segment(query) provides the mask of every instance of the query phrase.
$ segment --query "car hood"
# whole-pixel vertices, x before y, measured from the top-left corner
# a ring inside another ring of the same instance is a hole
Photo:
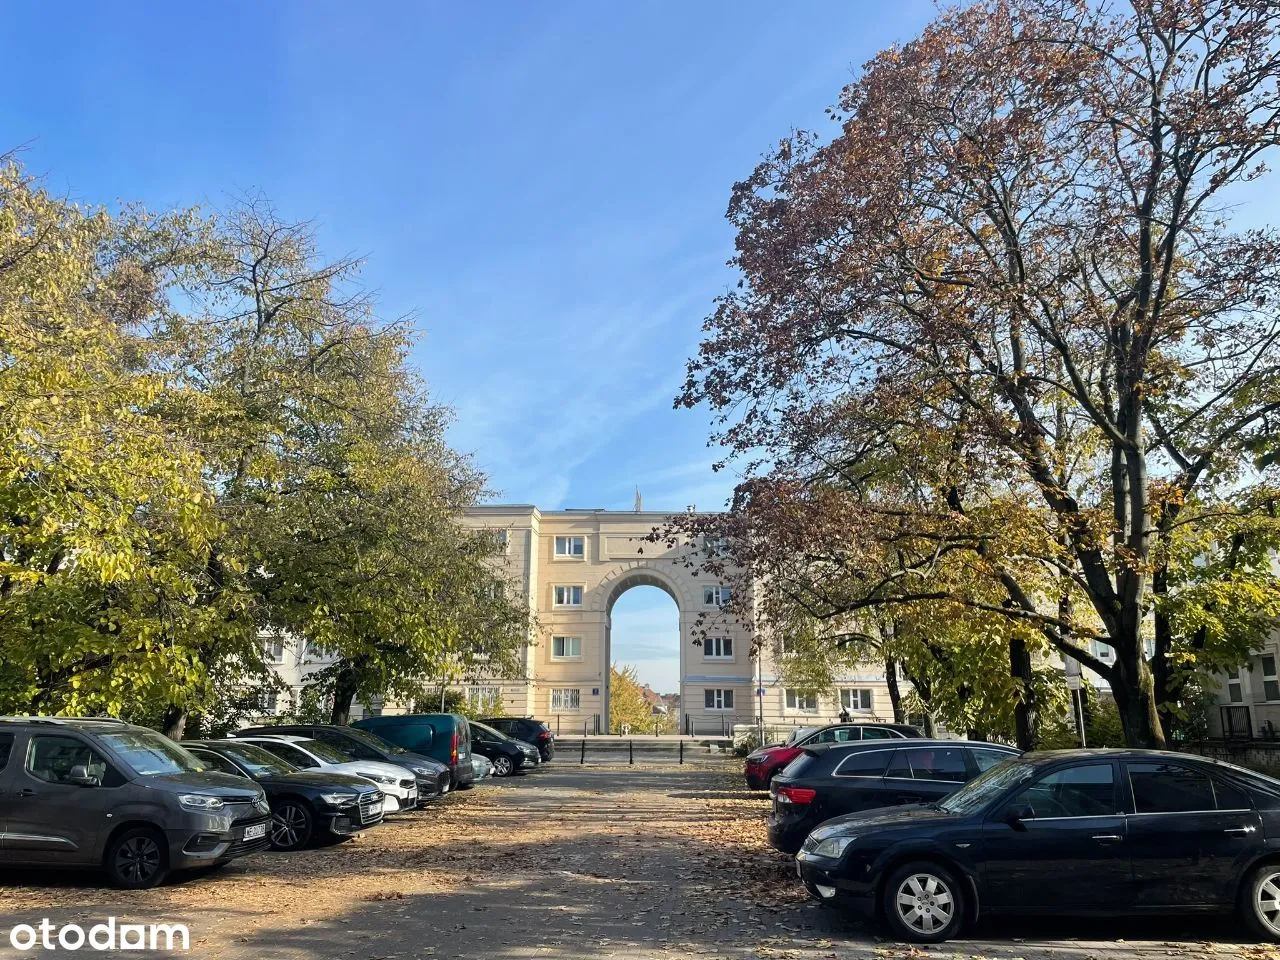
[[[360,792],[369,790],[369,780],[347,773],[332,770],[323,772],[308,770],[301,770],[283,774],[276,774],[260,778],[258,782],[263,784],[277,787],[304,786],[322,789],[336,789],[345,788]]]
[[[357,776],[361,776],[367,772],[400,779],[412,779],[412,772],[400,766],[380,761],[357,760],[332,765],[328,769]]]
[[[396,755],[393,763],[408,767],[420,766],[431,770],[437,774],[445,772],[449,769],[447,765],[433,758],[416,753],[410,752]]]
[[[824,822],[818,829],[824,831],[824,837],[833,833],[846,834],[853,831],[876,830],[901,826],[915,825],[930,821],[945,821],[954,819],[956,815],[945,811],[932,804],[915,804],[911,805],[878,808],[840,816]]]
[[[235,797],[260,797],[262,792],[257,783],[248,779],[214,771],[196,773],[186,773],[144,776],[141,781],[147,786],[168,792],[179,793],[197,792],[222,798]]]

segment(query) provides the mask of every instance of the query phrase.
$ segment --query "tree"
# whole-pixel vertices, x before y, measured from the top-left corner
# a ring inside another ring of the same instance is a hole
[[[635,733],[674,732],[673,718],[662,714],[654,714],[653,705],[645,698],[635,665],[611,665],[609,695],[610,705],[609,732],[621,734],[628,730]]]
[[[1161,746],[1160,694],[1145,647],[1152,610],[1170,584],[1168,548],[1183,526],[1196,529],[1224,503],[1244,521],[1254,514],[1239,489],[1265,485],[1268,466],[1251,455],[1270,440],[1279,405],[1276,297],[1280,242],[1273,230],[1235,228],[1219,213],[1227,191],[1241,197],[1280,135],[1280,11],[1267,0],[1137,0],[1086,5],[1057,0],[988,0],[941,15],[914,41],[876,56],[842,95],[832,142],[802,132],[789,137],[734,191],[728,214],[737,228],[740,287],[720,300],[679,402],[717,410],[717,439],[759,470],[791,483],[836,474],[857,484],[886,467],[884,438],[917,429],[924,481],[899,473],[897,490],[927,486],[925,500],[850,498],[851,537],[866,537],[872,553],[905,542],[903,564],[847,602],[846,613],[935,600],[959,603],[1032,626],[1056,649],[1081,661],[1109,681],[1130,744]],[[973,577],[936,582],[930,575],[938,555],[968,563]],[[957,464],[951,440],[964,446],[960,484],[946,476]],[[1114,648],[1114,663],[1092,655],[1094,640]],[[939,508],[959,488],[966,499]],[[1043,589],[1046,571],[1060,584]]]

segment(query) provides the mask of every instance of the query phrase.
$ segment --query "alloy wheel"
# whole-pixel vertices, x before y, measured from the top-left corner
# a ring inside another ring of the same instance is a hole
[[[1254,884],[1255,900],[1254,907],[1257,919],[1271,931],[1272,936],[1280,936],[1280,869],[1271,869]]]
[[[305,811],[293,804],[286,804],[272,814],[271,829],[271,840],[273,845],[280,848],[289,849],[298,845],[307,831],[307,820]]]
[[[955,913],[955,898],[947,883],[938,876],[927,873],[913,873],[905,878],[898,888],[895,898],[895,908],[901,921],[907,928],[924,935],[932,935],[951,923]]]
[[[509,775],[512,771],[513,767],[511,759],[505,756],[499,756],[493,760],[494,774],[500,777]]]
[[[145,835],[131,837],[121,845],[116,855],[117,872],[130,884],[145,884],[160,868],[162,855],[159,845],[152,837]]]

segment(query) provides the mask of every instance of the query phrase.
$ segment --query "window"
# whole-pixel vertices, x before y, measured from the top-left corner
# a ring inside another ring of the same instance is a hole
[[[114,755],[116,759],[121,759],[136,772],[143,775],[159,775],[198,771],[199,765],[194,763],[189,753],[170,739],[150,730],[127,730],[101,734],[101,741]]]
[[[580,536],[556,536],[554,547],[556,558],[569,558],[582,559],[585,555],[585,538]]]
[[[265,638],[263,642],[263,650],[265,659],[269,662],[278,663],[282,662],[284,657],[284,639],[281,635],[275,637]]]
[[[245,774],[233,763],[225,758],[213,752],[197,749],[193,749],[189,751],[197,757],[206,768],[214,771],[244,778]]]
[[[1017,794],[1010,803],[1012,808],[1030,807],[1032,819],[1111,816],[1116,814],[1113,766],[1109,762],[1072,767],[1052,773]]]
[[[501,699],[501,687],[489,685],[469,686],[467,693],[467,698],[470,705],[476,707],[483,707],[498,703]]]
[[[337,730],[320,727],[311,731],[315,739],[342,753],[346,759],[355,760],[381,760],[383,755],[369,745],[349,738]]]
[[[817,713],[818,708],[818,699],[816,694],[788,688],[785,692],[786,709],[801,712]]]
[[[274,690],[260,692],[258,699],[258,707],[259,711],[265,714],[276,714],[278,703],[278,693]]]
[[[731,591],[728,586],[708,586],[703,588],[704,594],[704,606],[713,606],[717,607],[722,606],[729,602],[731,595]]]
[[[258,746],[295,767],[305,769],[319,768],[319,763],[304,752],[286,743],[270,741],[261,741],[254,744]]]
[[[1222,780],[1215,778],[1213,782],[1217,808],[1219,810],[1252,810],[1253,805],[1248,796],[1243,790]]]
[[[852,711],[869,712],[873,710],[873,690],[864,688],[856,688],[852,689],[840,689],[841,708]]]
[[[1134,800],[1136,814],[1216,810],[1216,803],[1212,782],[1207,775],[1177,765],[1160,763],[1128,763],[1127,769]]]
[[[978,748],[970,751],[979,771],[983,772],[1010,758],[1012,754],[1000,751]]]
[[[725,557],[728,553],[728,542],[726,538],[715,536],[704,536],[702,550],[705,556],[712,557]]]
[[[732,710],[734,706],[734,691],[730,689],[705,689],[704,694],[704,708],[710,710]]]
[[[1267,701],[1280,701],[1280,680],[1277,676],[1277,663],[1275,655],[1265,655],[1257,659],[1257,663],[1262,673],[1264,698]]]
[[[495,579],[488,584],[485,589],[486,598],[493,600],[501,600],[505,598],[506,592],[506,584],[501,580]]]
[[[510,538],[509,531],[505,529],[494,531],[499,552],[506,554],[509,550]]]
[[[1235,704],[1243,703],[1243,699],[1241,674],[1239,669],[1232,669],[1228,671],[1228,686],[1229,702]]]
[[[583,588],[580,586],[558,585],[554,587],[554,606],[581,606],[582,602],[582,594]]]
[[[580,690],[576,688],[552,688],[551,693],[551,710],[564,712],[571,711],[578,711],[580,707]]]
[[[580,659],[582,655],[582,638],[574,636],[554,636],[552,640],[552,659]]]
[[[703,639],[704,659],[733,659],[733,643],[732,638],[724,637],[714,637]]]
[[[7,764],[12,747],[15,739],[13,734],[9,733],[0,733],[0,772],[4,769]]]
[[[968,777],[963,748],[958,747],[898,749],[889,775],[896,778],[954,782],[965,782]]]
[[[862,727],[862,740],[878,740],[901,739],[904,738],[895,731],[886,728],[870,727]]]
[[[1110,646],[1100,643],[1095,643],[1095,651],[1098,658],[1104,661],[1110,661],[1112,658],[1112,650]]]
[[[108,766],[104,757],[84,742],[71,737],[59,736],[36,736],[31,739],[28,751],[26,770],[34,777],[45,782],[56,784],[71,783],[72,772],[82,766],[87,776],[97,777],[102,783],[106,779]],[[186,770],[196,769],[198,765],[187,762]]]
[[[860,740],[859,729],[852,727],[838,727],[831,729],[823,730],[806,740],[804,744],[837,743],[856,742]]]
[[[840,776],[880,778],[885,774],[890,759],[894,752],[890,749],[879,749],[870,751],[854,753],[845,758],[837,767],[834,774]]]

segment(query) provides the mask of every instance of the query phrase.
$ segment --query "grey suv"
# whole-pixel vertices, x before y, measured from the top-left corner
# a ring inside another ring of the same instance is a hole
[[[269,846],[269,807],[263,789],[255,783],[210,770],[189,752],[153,730],[108,719],[0,718],[0,865],[104,868],[113,884],[130,890],[158,886],[171,870],[216,865]]]

